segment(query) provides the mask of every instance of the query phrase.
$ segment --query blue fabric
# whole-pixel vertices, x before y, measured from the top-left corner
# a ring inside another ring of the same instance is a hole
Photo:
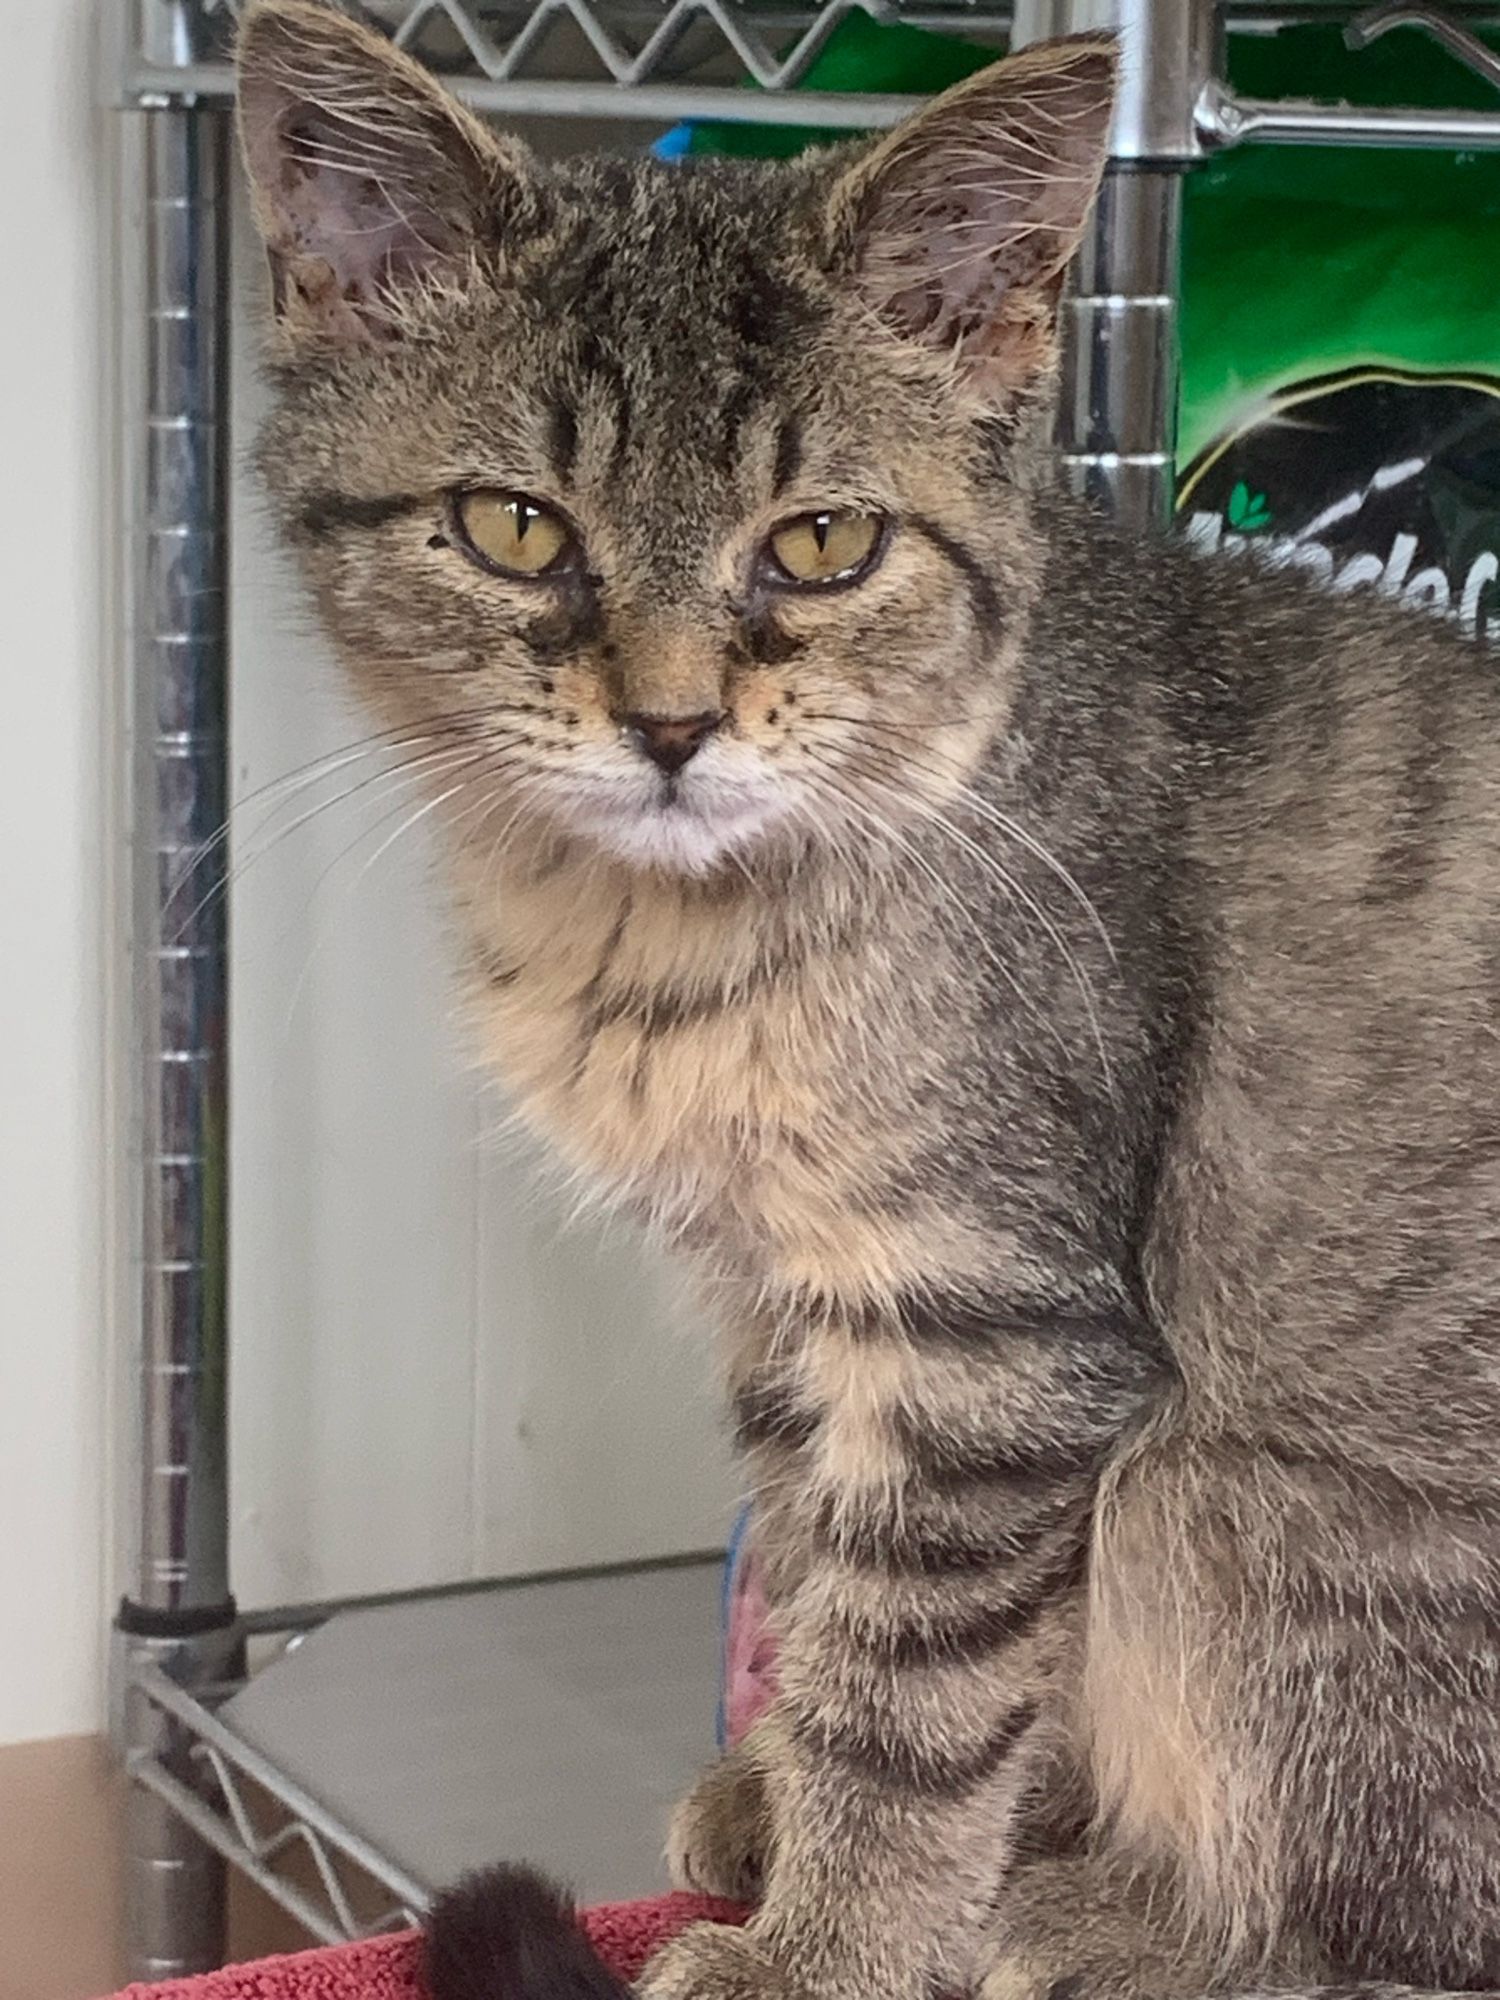
[[[690,122],[684,122],[672,128],[656,140],[649,149],[657,159],[672,161],[679,159],[686,155],[692,143],[694,127]]]

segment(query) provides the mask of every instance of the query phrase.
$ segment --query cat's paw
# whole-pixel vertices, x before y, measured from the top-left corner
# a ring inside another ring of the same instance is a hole
[[[1083,1855],[1031,1862],[1011,1876],[996,1910],[993,1931],[980,1950],[975,2000],[1192,2000],[1214,1987],[1214,1965],[1183,1925],[1175,1898],[1153,1898],[1140,1880],[1097,1856]]]
[[[771,1835],[765,1770],[743,1744],[731,1750],[706,1769],[671,1817],[665,1852],[670,1879],[677,1888],[742,1902],[757,1901],[763,1887]]]
[[[1083,1983],[1077,1974],[1058,1975],[1038,1963],[1019,1957],[1001,1958],[989,1966],[978,1988],[976,2000],[1084,2000],[1080,1989]]]
[[[648,1964],[635,1989],[640,2000],[807,2000],[807,1996],[794,1985],[747,1930],[705,1923],[693,1925],[665,1946]]]
[[[1051,1962],[1011,1955],[990,1963],[979,1983],[974,2000],[1174,2000],[1174,1995],[1198,1994],[1207,1989],[1207,1981],[1188,1982],[1163,1976],[1156,1964],[1091,1963],[1064,1954]]]

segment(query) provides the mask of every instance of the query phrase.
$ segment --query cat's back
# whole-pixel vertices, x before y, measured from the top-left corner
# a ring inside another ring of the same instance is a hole
[[[1058,685],[1123,782],[1146,775],[1167,789],[1170,824],[1187,829],[1188,855],[1225,905],[1273,903],[1285,946],[1299,930],[1333,960],[1401,911],[1409,932],[1452,933],[1500,908],[1500,664],[1453,621],[1408,608],[1372,589],[1336,593],[1296,561],[1199,552],[1178,539],[1128,540],[1071,505],[1050,524],[1048,581],[1038,625],[1038,675]]]
[[[1483,1422],[1467,1437],[1471,1370],[1488,1368],[1489,1343],[1462,1335],[1459,1324],[1490,1300],[1500,1249],[1500,675],[1491,655],[1453,625],[1365,592],[1338,596],[1296,570],[1158,544],[1137,548],[1070,523],[1058,574],[1076,577],[1078,597],[1054,615],[1051,643],[1074,649],[1092,709],[1115,712],[1116,769],[1147,769],[1162,789],[1178,893],[1192,904],[1200,972],[1190,1091],[1175,1152],[1175,1195],[1162,1212],[1163,1276],[1206,1402],[1239,1411],[1274,1383],[1281,1424],[1300,1380],[1303,1411],[1354,1413],[1371,1379],[1391,1385],[1380,1422],[1360,1414],[1370,1453],[1486,1450]],[[1449,1383],[1444,1408],[1419,1415],[1425,1378]]]
[[[1232,552],[1200,550],[1181,536],[1127,537],[1091,509],[1056,501],[1042,514],[1049,560],[1037,635],[1045,655],[1065,655],[1081,695],[1123,714],[1149,709],[1169,722],[1185,756],[1208,761],[1227,773],[1248,772],[1278,757],[1287,768],[1343,739],[1351,726],[1371,754],[1384,743],[1394,754],[1415,726],[1431,748],[1441,750],[1451,725],[1471,751],[1477,727],[1500,757],[1500,664],[1453,619],[1414,609],[1373,585],[1339,591],[1321,578],[1320,551],[1241,544]],[[1356,782],[1367,762],[1344,776]]]

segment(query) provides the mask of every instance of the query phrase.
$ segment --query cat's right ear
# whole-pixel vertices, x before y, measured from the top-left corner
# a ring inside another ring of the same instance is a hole
[[[492,134],[437,85],[425,70],[376,34],[316,0],[257,0],[248,10],[238,39],[239,126],[257,223],[271,261],[276,316],[294,345],[345,346],[399,337],[404,304],[418,287],[460,282],[473,257],[495,243],[509,212],[524,204],[532,170],[523,148]]]

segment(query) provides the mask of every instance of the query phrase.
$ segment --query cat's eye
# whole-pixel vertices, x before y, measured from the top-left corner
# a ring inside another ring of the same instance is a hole
[[[517,577],[539,578],[563,566],[575,547],[572,531],[560,515],[524,494],[487,489],[458,493],[453,500],[454,517],[466,552],[494,570]]]
[[[802,514],[773,530],[767,544],[772,580],[798,585],[819,586],[855,581],[872,567],[883,545],[885,522],[883,516],[855,512],[829,511]]]

